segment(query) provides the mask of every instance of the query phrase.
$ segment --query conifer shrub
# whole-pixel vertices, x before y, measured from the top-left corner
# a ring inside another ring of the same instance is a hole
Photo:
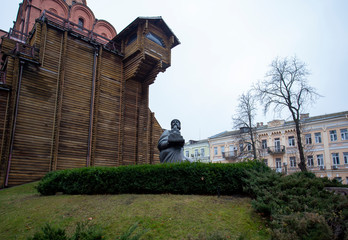
[[[72,236],[68,236],[65,229],[58,227],[53,226],[47,222],[41,229],[41,230],[36,232],[33,237],[28,237],[27,240],[101,240],[105,240],[109,239],[104,236],[105,234],[102,228],[96,225],[92,225],[87,222],[78,222],[76,225],[75,231]],[[139,240],[147,231],[147,229],[138,230],[138,223],[139,222],[135,223],[126,231],[119,236],[114,239],[116,240]]]
[[[273,232],[273,239],[324,239],[346,239],[348,227],[348,201],[347,196],[337,195],[324,189],[329,186],[343,186],[336,181],[332,181],[326,178],[318,178],[313,173],[305,172],[295,173],[287,176],[271,171],[261,172],[252,170],[247,173],[248,177],[244,178],[244,191],[252,196],[252,205],[257,212],[269,219]]]
[[[150,165],[132,165],[116,167],[92,167],[64,170],[52,172],[43,177],[37,186],[37,190],[43,195],[52,195],[61,192],[65,194],[120,194],[125,193],[152,194],[161,193],[184,194],[206,194],[210,195],[223,194],[232,194],[243,193],[243,183],[242,179],[246,177],[246,170],[254,169],[258,171],[262,169],[268,169],[264,164],[258,161],[249,161],[233,164],[208,164],[195,162],[195,163],[166,164]]]

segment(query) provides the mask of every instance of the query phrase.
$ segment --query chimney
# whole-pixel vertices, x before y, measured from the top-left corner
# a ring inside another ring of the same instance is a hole
[[[260,122],[260,126],[263,126],[263,122]]]

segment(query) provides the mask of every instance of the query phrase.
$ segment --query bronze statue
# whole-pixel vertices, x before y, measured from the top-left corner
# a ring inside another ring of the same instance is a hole
[[[184,138],[182,137],[180,132],[181,128],[181,124],[179,120],[175,119],[171,121],[171,130],[165,130],[161,136],[158,143],[158,148],[160,151],[160,162],[163,163],[174,163],[178,162],[191,161],[190,159],[184,156],[183,149],[185,142]]]

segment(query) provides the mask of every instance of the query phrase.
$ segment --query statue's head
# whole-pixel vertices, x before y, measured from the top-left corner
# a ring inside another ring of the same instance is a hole
[[[171,121],[171,129],[174,130],[181,130],[181,124],[179,120],[175,119]]]

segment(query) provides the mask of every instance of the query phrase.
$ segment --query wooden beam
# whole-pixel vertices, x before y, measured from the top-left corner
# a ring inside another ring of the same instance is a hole
[[[95,154],[97,142],[97,127],[98,121],[99,101],[100,96],[101,72],[102,56],[103,52],[103,48],[101,47],[100,46],[98,54],[98,58],[96,70],[96,82],[95,95],[94,110],[92,134],[92,142],[91,157],[91,161],[90,166],[94,166],[95,164]]]
[[[50,171],[58,170],[57,169],[57,163],[58,155],[59,141],[60,125],[62,117],[62,105],[63,101],[64,83],[65,76],[66,60],[67,49],[68,33],[66,30],[62,36],[62,44],[60,60],[60,67],[58,77],[56,95],[56,108],[55,106],[56,111],[54,121],[54,127],[53,144],[51,150],[51,156]]]

